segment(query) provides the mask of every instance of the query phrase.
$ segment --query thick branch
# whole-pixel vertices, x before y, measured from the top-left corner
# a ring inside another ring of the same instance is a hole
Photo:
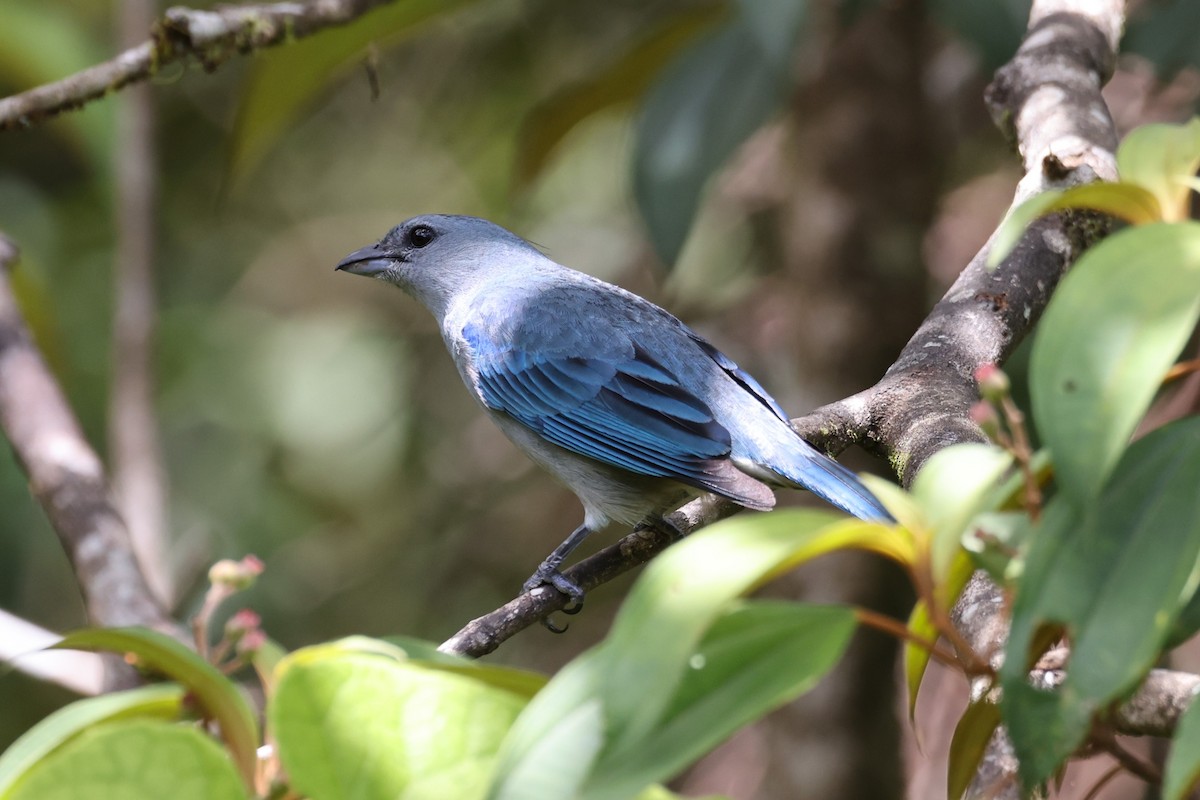
[[[214,11],[172,7],[154,24],[149,40],[129,49],[112,59],[55,82],[0,100],[0,130],[29,126],[46,118],[98,99],[131,83],[147,79],[168,64],[193,57],[209,72],[238,53],[244,54],[307,36],[329,27],[346,24],[390,0],[313,0],[309,3],[287,2],[259,5],[221,7]]]
[[[99,626],[144,625],[175,634],[176,628],[162,607],[156,602],[132,554],[125,524],[112,505],[102,463],[89,445],[58,384],[41,357],[24,322],[8,281],[8,271],[18,256],[15,246],[0,234],[0,427],[8,438],[29,480],[31,491],[44,508],[73,565],[81,585],[89,618]]]

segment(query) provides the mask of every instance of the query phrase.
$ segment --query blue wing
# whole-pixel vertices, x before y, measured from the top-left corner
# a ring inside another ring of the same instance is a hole
[[[720,493],[755,508],[770,507],[771,495],[762,485],[739,472],[727,459],[731,451],[731,433],[715,419],[709,407],[681,384],[671,372],[642,348],[626,341],[612,341],[603,356],[579,356],[560,353],[533,353],[509,345],[499,346],[478,328],[469,326],[462,332],[471,348],[481,398],[488,407],[506,413],[552,443],[573,452],[637,474],[673,479],[705,490]]]

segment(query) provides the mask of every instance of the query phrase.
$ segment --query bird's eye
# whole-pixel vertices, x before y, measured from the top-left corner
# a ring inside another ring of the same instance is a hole
[[[435,231],[430,226],[420,225],[413,228],[409,235],[410,242],[414,247],[421,248],[425,247],[433,241],[436,235]]]

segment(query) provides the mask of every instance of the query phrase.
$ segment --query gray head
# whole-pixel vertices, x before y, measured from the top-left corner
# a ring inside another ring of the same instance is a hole
[[[430,214],[411,218],[390,230],[378,243],[359,249],[342,260],[335,269],[355,274],[373,277],[395,284],[411,294],[440,316],[452,293],[473,285],[480,277],[548,262],[532,245],[509,231],[489,221],[470,216]]]

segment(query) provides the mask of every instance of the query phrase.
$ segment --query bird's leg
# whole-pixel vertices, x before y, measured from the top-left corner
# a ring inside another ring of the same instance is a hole
[[[562,610],[565,614],[576,614],[582,609],[585,592],[578,584],[568,578],[558,569],[565,559],[592,531],[585,525],[580,525],[539,565],[535,572],[524,584],[523,591],[528,592],[542,585],[549,585],[571,598],[573,604]]]

